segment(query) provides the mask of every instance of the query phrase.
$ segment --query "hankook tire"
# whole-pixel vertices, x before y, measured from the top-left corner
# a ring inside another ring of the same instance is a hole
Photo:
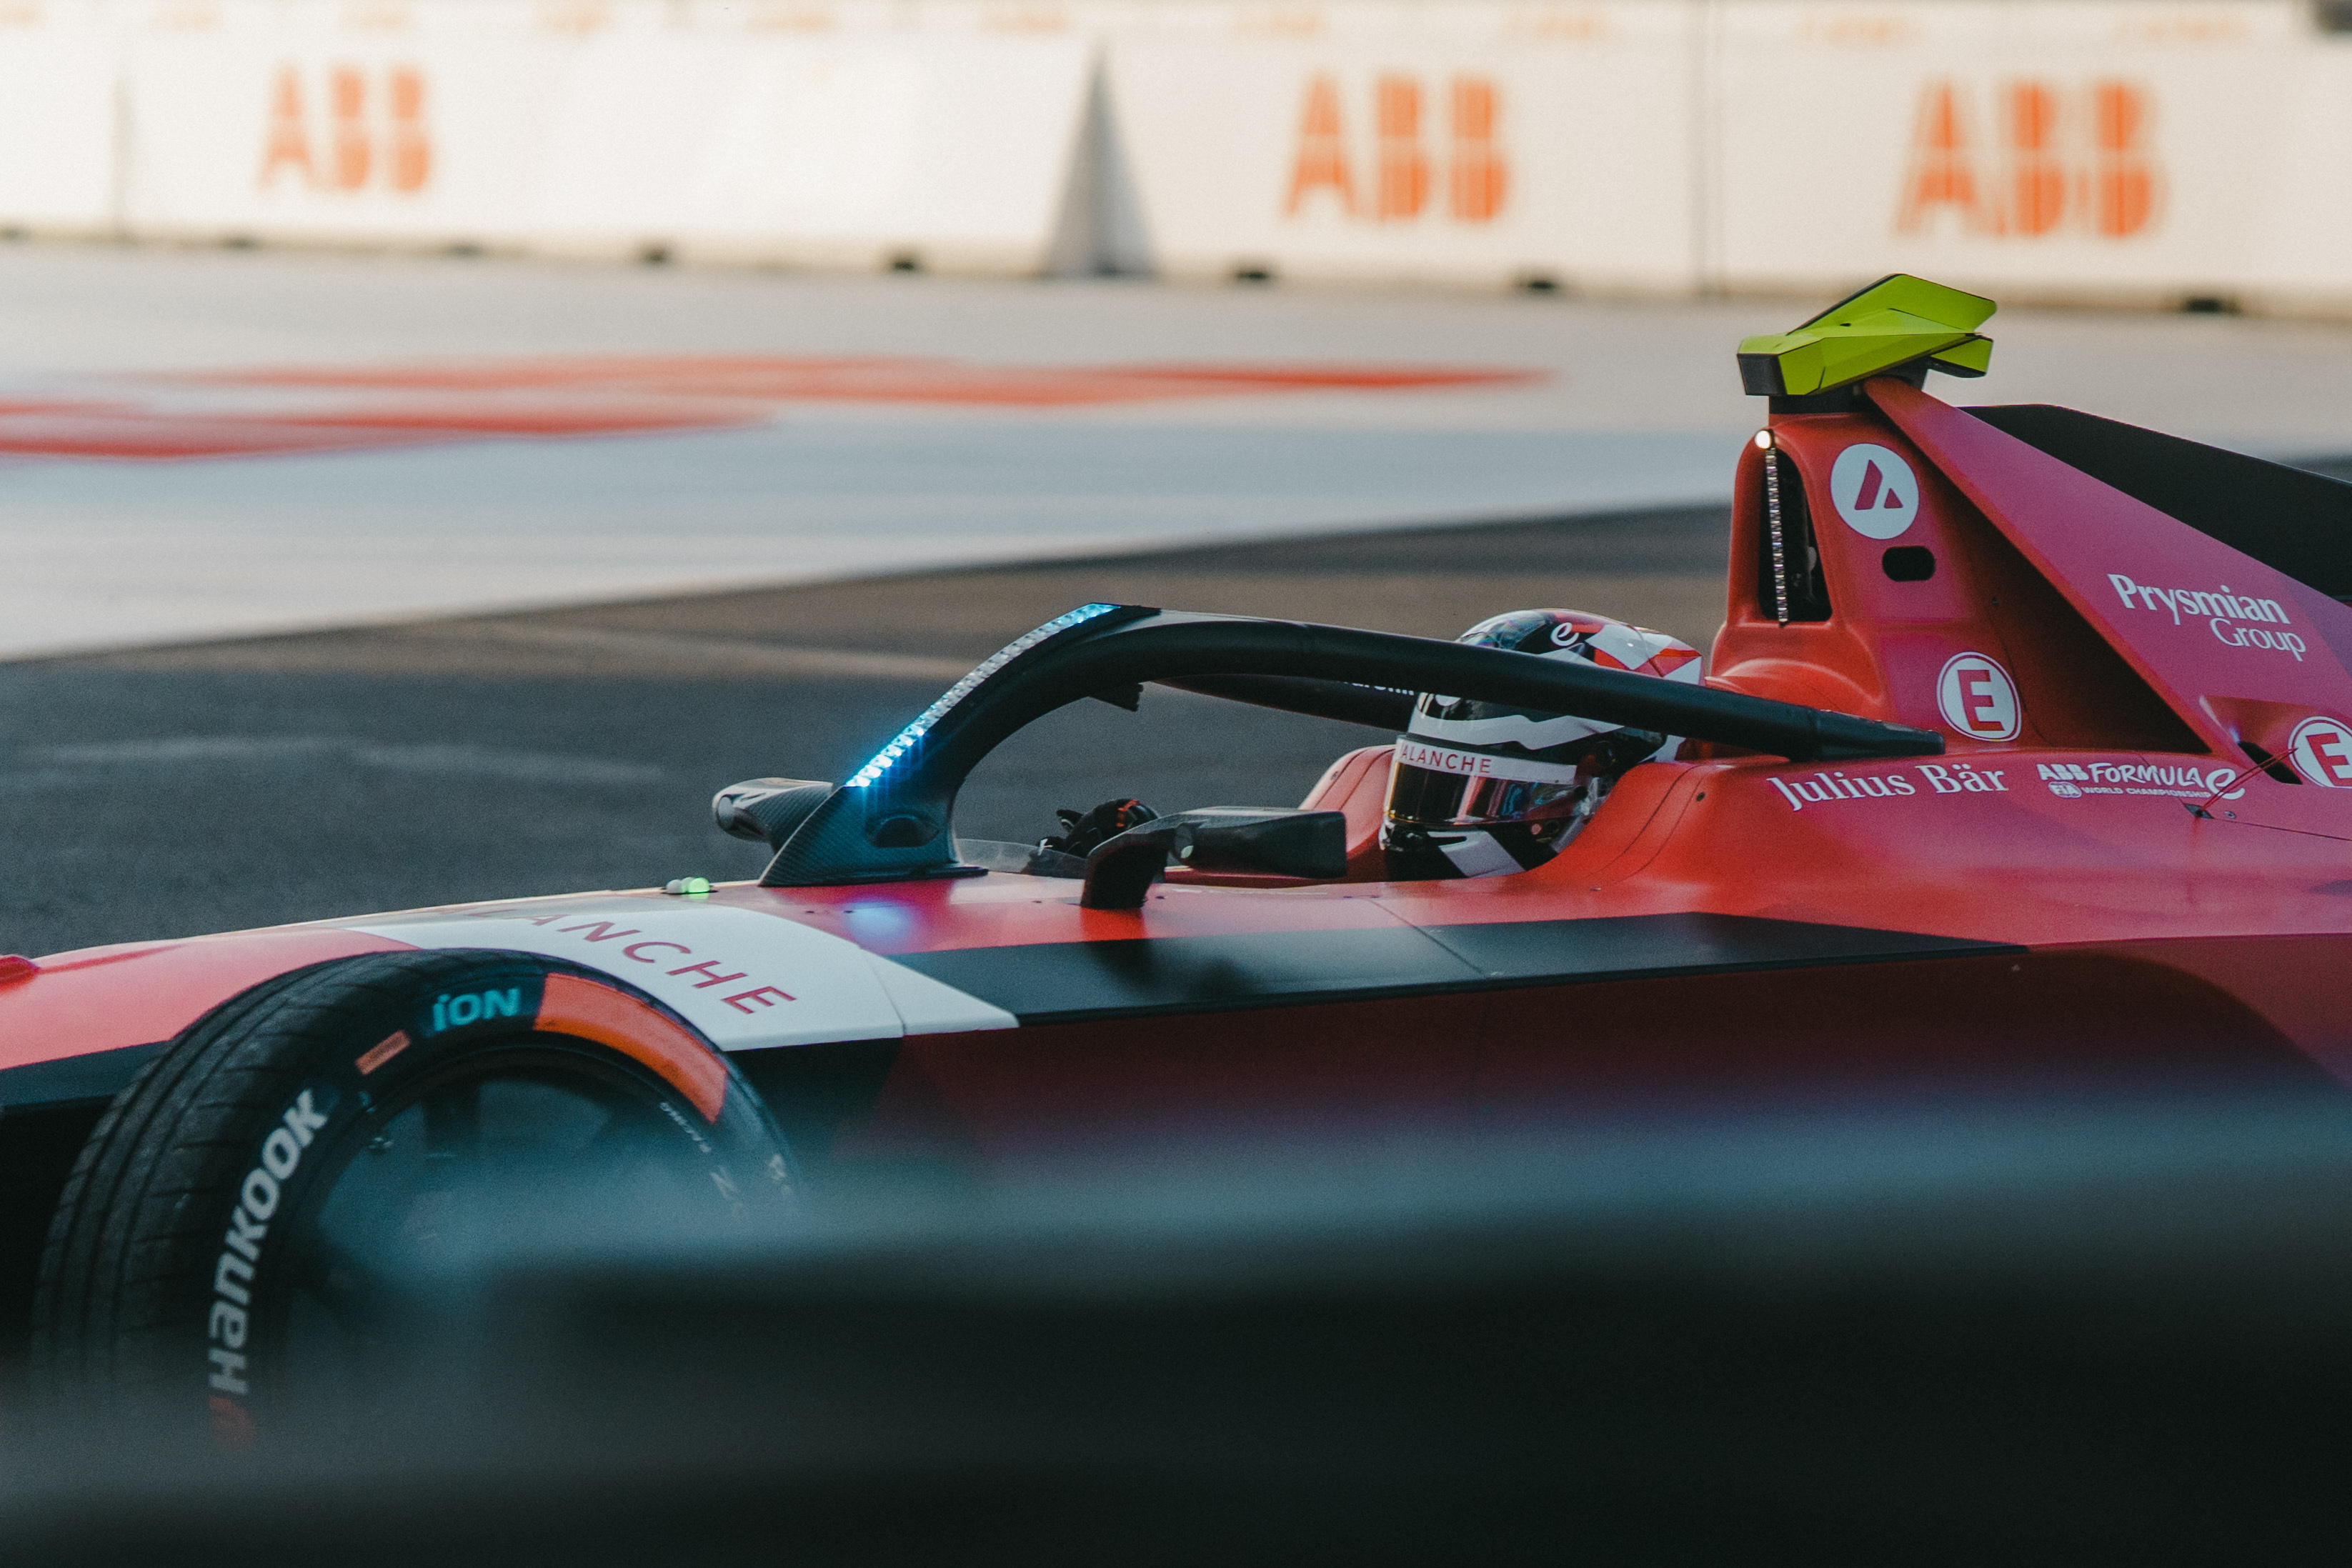
[[[394,952],[332,961],[268,982],[216,1008],[152,1061],[110,1108],[79,1157],[49,1232],[35,1302],[34,1370],[41,1386],[68,1407],[209,1422],[223,1439],[239,1442],[303,1399],[367,1397],[397,1350],[418,1290],[526,1233],[537,1240],[615,1222],[726,1233],[788,1212],[793,1177],[783,1143],[756,1095],[719,1052],[669,1009],[611,978],[558,960],[511,952]]]

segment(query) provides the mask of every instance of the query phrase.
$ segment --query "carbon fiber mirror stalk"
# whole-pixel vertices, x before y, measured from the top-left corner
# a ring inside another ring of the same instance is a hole
[[[1150,884],[1171,860],[1191,869],[1213,873],[1276,875],[1320,880],[1333,880],[1347,873],[1346,820],[1342,812],[1249,808],[1209,808],[1155,819],[1108,840],[1088,854],[1081,905],[1090,909],[1139,909]]]

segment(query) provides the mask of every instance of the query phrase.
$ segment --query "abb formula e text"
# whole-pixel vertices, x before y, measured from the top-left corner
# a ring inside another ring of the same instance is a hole
[[[414,1270],[473,1224],[584,1179],[693,1228],[780,1208],[861,1167],[985,1172],[1071,1143],[1392,1114],[1448,1129],[1843,1093],[2073,1091],[2216,1072],[2325,1083],[2352,1069],[2352,486],[2053,407],[1953,408],[1922,390],[1928,371],[1981,373],[1991,302],[1897,277],[1739,356],[1769,422],[1738,456],[1725,622],[1707,656],[1601,615],[1509,607],[1459,643],[1104,603],[1073,610],[982,664],[843,782],[758,779],[719,796],[720,824],[774,848],[758,883],[532,898],[0,961],[0,1147],[16,1207],[0,1260],[30,1304],[35,1364],[65,1386],[148,1393],[234,1434],[268,1419],[273,1399],[365,1360]],[[1300,808],[1096,809],[1037,844],[977,843],[953,831],[958,785],[991,747],[1046,712],[1093,696],[1129,705],[1151,683],[1372,726],[1399,738],[1339,757]]]

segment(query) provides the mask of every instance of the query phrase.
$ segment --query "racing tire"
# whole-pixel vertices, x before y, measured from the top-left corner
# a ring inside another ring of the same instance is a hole
[[[756,1094],[720,1053],[674,1013],[635,989],[575,965],[526,954],[465,950],[386,953],[333,961],[279,977],[216,1007],[150,1062],[108,1109],[78,1158],[50,1227],[34,1301],[33,1367],[38,1390],[68,1419],[126,1415],[169,1430],[204,1425],[233,1446],[301,1410],[366,1402],[388,1380],[439,1281],[520,1240],[551,1246],[634,1223],[630,1237],[740,1233],[792,1213],[793,1171],[782,1140]]]

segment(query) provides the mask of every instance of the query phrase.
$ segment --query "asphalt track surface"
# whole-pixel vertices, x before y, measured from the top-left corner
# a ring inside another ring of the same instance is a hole
[[[1445,637],[1498,610],[1557,603],[1608,611],[1706,643],[1719,618],[1726,512],[1701,507],[899,577],[0,665],[0,833],[12,863],[0,891],[0,950],[35,953],[454,901],[758,874],[763,853],[716,831],[707,804],[716,789],[751,776],[844,778],[956,675],[1031,626],[1093,599],[1314,620]],[[1360,728],[1154,690],[1139,715],[1088,702],[1050,716],[1001,748],[973,777],[957,818],[965,836],[1033,839],[1053,829],[1052,810],[1135,793],[1164,810],[1218,804],[1295,804],[1333,757],[1383,737]]]

